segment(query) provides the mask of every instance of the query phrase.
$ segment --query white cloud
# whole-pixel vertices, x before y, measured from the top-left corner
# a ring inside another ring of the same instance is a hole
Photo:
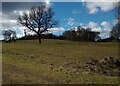
[[[23,11],[18,10],[14,10],[13,13],[19,15],[23,15]]]
[[[107,29],[110,28],[110,23],[106,21],[104,21],[101,23],[101,27],[102,26]]]
[[[67,24],[70,26],[79,25],[79,23],[74,20],[76,19],[72,18],[67,18],[69,19],[64,19],[68,21]]]
[[[75,9],[72,11],[73,12],[71,13],[76,15],[81,13],[81,11],[77,9]]]
[[[104,21],[99,24],[91,21],[92,22],[89,22],[86,26],[90,28],[91,28],[91,30],[96,32],[100,32],[100,35],[99,35],[102,39],[107,38],[108,38],[112,27],[109,22],[105,21]]]
[[[114,5],[113,2],[86,2],[86,7],[89,11],[89,14],[94,14],[98,12],[99,11],[107,12],[114,9]]]
[[[86,2],[86,7],[88,8],[89,12],[89,14],[96,14],[94,13],[98,12],[98,8],[97,10],[95,2]]]
[[[0,22],[2,25],[3,29],[5,29],[13,27],[16,25],[17,25],[17,20],[13,19],[9,19],[11,18],[7,16],[8,15],[3,14],[1,15],[0,16]]]
[[[17,25],[17,20],[12,20],[6,19],[2,19],[2,21],[0,21],[2,24],[2,26],[4,29],[13,27]]]
[[[90,30],[97,32],[102,32],[102,28],[100,27],[96,27]]]
[[[54,5],[55,4],[51,3],[50,4],[51,0],[44,0],[46,4],[46,7],[47,5],[46,11],[47,9],[48,8]]]
[[[24,36],[24,31],[25,27],[17,26],[13,27],[13,30],[16,31],[17,35],[18,38]]]
[[[51,28],[47,30],[50,32],[57,32],[64,31],[64,28],[62,27],[58,28]]]
[[[106,12],[114,9],[114,4],[111,2],[104,2],[106,3],[102,3],[98,6],[100,6],[102,11]]]
[[[68,25],[72,26],[72,24],[73,26],[75,22],[74,18],[69,18],[65,20],[67,20],[68,21]]]
[[[112,27],[111,26],[109,22],[105,21],[104,20],[101,24],[101,25],[103,28],[103,29],[102,33],[101,33],[103,37],[109,37],[110,32]]]
[[[78,24],[81,26],[83,26],[83,23]]]
[[[45,0],[46,4],[49,5],[50,4],[50,0]]]
[[[87,25],[87,27],[91,28],[95,28],[98,27],[98,23],[97,23],[90,21]]]
[[[22,16],[25,11],[28,15],[30,12],[29,10],[15,10],[14,9],[13,14],[18,16],[18,15]]]

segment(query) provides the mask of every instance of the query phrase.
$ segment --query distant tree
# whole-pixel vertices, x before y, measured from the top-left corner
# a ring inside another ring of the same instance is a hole
[[[117,25],[115,26],[114,26],[110,32],[110,38],[117,39],[115,40],[119,39],[120,36],[119,31],[120,31]]]
[[[112,29],[110,33],[110,37],[115,39],[119,39],[120,37],[120,1],[116,3],[115,4],[115,12],[116,24]]]
[[[3,30],[2,34],[3,34],[5,42],[9,42],[10,43],[12,41],[16,42],[17,36],[16,37],[16,32],[12,30]]]
[[[63,37],[69,40],[71,40],[75,41],[77,36],[77,33],[73,30],[67,30],[69,31],[65,31],[63,34]]]
[[[43,4],[37,7],[33,6],[30,11],[29,13],[25,12],[24,12],[22,16],[19,16],[18,21],[20,24],[26,27],[28,27],[26,28],[34,32],[38,35],[39,39],[39,43],[41,43],[41,34],[47,31],[49,31],[47,30],[53,27],[58,26],[59,22],[56,20],[54,20],[54,12],[51,7],[46,6],[46,4]]]

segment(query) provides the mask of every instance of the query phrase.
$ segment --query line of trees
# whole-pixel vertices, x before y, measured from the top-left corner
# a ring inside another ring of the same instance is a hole
[[[96,41],[100,39],[99,34],[101,33],[92,31],[91,30],[90,28],[84,28],[80,26],[78,26],[75,31],[75,28],[72,29],[64,32],[63,35],[64,38],[68,40],[79,41]]]

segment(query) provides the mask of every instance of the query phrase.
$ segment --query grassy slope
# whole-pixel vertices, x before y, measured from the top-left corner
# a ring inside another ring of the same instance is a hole
[[[118,48],[117,43],[95,43],[75,42],[59,40],[43,40],[42,44],[38,44],[38,41],[34,40],[30,40],[28,41],[17,41],[17,43],[10,43],[12,44],[7,43],[3,43],[3,83],[24,83],[22,84],[29,83],[33,83],[31,84],[40,83],[81,83],[79,84],[88,83],[107,84],[113,84],[118,83],[118,77],[112,76],[106,76],[94,74],[88,74],[90,73],[84,71],[82,72],[74,72],[71,70],[67,70],[67,68],[62,68],[62,70],[59,70],[63,64],[68,62],[70,63],[74,63],[79,61],[80,64],[83,65],[87,62],[90,57],[94,58],[101,59],[105,57],[109,57],[111,56],[117,58],[118,56]]]

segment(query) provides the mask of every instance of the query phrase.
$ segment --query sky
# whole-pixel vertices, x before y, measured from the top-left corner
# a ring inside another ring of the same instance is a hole
[[[62,35],[63,32],[72,28],[74,28],[78,26],[81,26],[85,28],[91,28],[92,31],[96,31],[100,32],[100,36],[101,38],[105,38],[109,37],[109,32],[110,34],[111,29],[115,24],[115,15],[114,6],[113,2],[88,2],[84,0],[84,2],[50,2],[50,0],[45,0],[45,3],[49,6],[51,6],[55,13],[55,14],[54,18],[58,20],[59,20],[60,24],[59,27],[51,28],[50,31],[51,32],[56,35]],[[2,12],[0,9],[0,22],[2,25],[2,27],[0,27],[0,34],[2,31],[2,30],[11,29],[15,30],[17,34],[17,37],[21,37],[25,35],[24,34],[23,30],[27,28],[22,26],[17,22],[18,15],[19,16],[20,14],[21,16],[24,11],[29,12],[30,8],[34,5],[40,6],[38,5],[43,4],[40,2],[2,2]],[[4,38],[1,33],[0,35],[0,40]],[[2,16],[2,20],[1,18]]]

